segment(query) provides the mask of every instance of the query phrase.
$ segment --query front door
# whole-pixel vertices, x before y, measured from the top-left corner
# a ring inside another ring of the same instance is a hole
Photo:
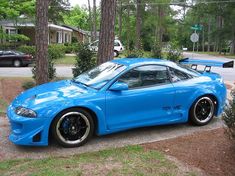
[[[129,128],[148,125],[163,124],[172,119],[172,103],[173,105],[175,91],[173,86],[170,81],[167,69],[165,66],[155,65],[147,65],[134,68],[120,77],[117,81],[127,83],[129,88],[128,90],[120,91],[115,91],[107,90],[106,95],[106,118],[109,129]]]

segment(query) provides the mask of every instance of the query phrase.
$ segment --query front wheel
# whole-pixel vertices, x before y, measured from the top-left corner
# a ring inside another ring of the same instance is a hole
[[[191,122],[196,125],[201,126],[208,124],[213,118],[215,110],[215,104],[213,100],[210,97],[206,96],[202,96],[204,97],[201,97],[195,101],[190,110],[190,118]]]
[[[13,66],[16,67],[20,67],[21,65],[21,61],[17,59],[13,61]]]
[[[76,147],[80,146],[84,144],[92,137],[94,130],[94,124],[91,114],[86,111],[82,109],[78,108],[73,108],[62,113],[56,117],[52,124],[52,134],[56,141],[60,144],[65,147]]]

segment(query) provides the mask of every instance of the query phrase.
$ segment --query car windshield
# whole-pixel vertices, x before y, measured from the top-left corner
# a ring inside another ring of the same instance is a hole
[[[126,66],[111,62],[107,62],[105,63],[100,65],[88,71],[83,73],[77,77],[72,80],[75,82],[80,83],[86,86],[88,86],[96,89],[100,89],[121,72],[124,70],[125,70]]]

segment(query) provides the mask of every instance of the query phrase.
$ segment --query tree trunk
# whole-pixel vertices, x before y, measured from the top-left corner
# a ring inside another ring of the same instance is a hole
[[[205,33],[204,31],[205,27],[204,29],[205,25],[204,24],[202,31],[202,49],[203,53],[205,50]]]
[[[90,32],[91,40],[93,40],[93,36],[92,27],[93,29],[92,24],[93,24],[92,21],[92,14],[91,9],[90,0],[88,0],[88,8],[89,14],[90,28]],[[91,42],[90,40],[89,42]]]
[[[122,6],[122,1],[120,1],[119,14],[118,22],[119,28],[119,38],[121,41],[122,29],[122,11],[123,13]]]
[[[232,39],[230,51],[230,54],[233,54],[234,56],[235,52],[235,24],[233,24],[232,27]]]
[[[113,52],[114,46],[114,38],[115,40],[114,30],[115,24],[116,0],[102,0],[101,3],[101,19],[100,34],[99,38],[98,55],[98,64],[100,64],[113,59],[114,55],[114,50]]]
[[[48,80],[48,11],[49,1],[51,0],[37,0],[36,3],[36,18],[35,35],[36,43],[35,41],[36,47],[36,81],[37,85],[39,85],[48,82],[49,78]]]
[[[96,20],[97,22],[96,18],[97,20],[96,13],[96,0],[93,0],[93,38],[94,36],[93,40],[96,40],[97,38],[97,31],[96,27],[97,23]]]
[[[210,47],[211,39],[210,35],[211,31],[211,17],[209,17],[208,26],[208,42],[207,51],[210,52]]]
[[[137,4],[136,17],[136,49],[139,49],[137,50],[141,49],[141,15],[142,17],[141,12],[141,0],[137,0]]]
[[[130,0],[128,0],[127,5],[127,37],[126,35],[127,39],[127,50],[129,54],[130,48],[130,36],[129,38],[130,30]]]

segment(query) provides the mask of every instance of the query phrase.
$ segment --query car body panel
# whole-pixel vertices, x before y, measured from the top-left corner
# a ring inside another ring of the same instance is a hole
[[[51,123],[59,113],[70,108],[77,107],[85,108],[95,115],[96,131],[96,135],[104,135],[133,128],[158,125],[179,123],[183,123],[188,121],[189,110],[195,100],[204,95],[210,95],[216,98],[218,108],[215,115],[219,115],[223,110],[226,99],[226,88],[221,78],[218,74],[210,73],[202,73],[192,72],[183,68],[172,62],[158,59],[120,59],[110,61],[127,66],[124,70],[117,75],[99,90],[77,83],[72,80],[66,80],[44,84],[28,90],[20,94],[11,104],[8,108],[7,113],[11,126],[11,134],[9,138],[13,143],[20,145],[37,145],[39,146],[48,145],[48,139]],[[120,91],[114,91],[109,89],[123,73],[124,74],[128,71],[136,67],[149,64],[163,65],[184,71],[186,73],[190,73],[193,77],[187,80],[160,85]],[[31,109],[36,112],[37,117],[33,118],[29,118],[16,115],[15,109],[20,106]],[[40,134],[40,141],[34,141],[38,134]]]

